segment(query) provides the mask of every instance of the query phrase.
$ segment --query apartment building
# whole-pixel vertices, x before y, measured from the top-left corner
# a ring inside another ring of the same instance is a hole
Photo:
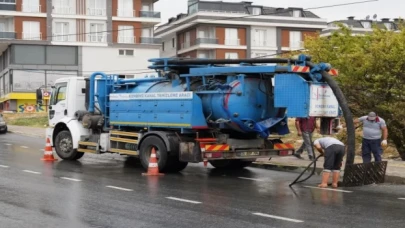
[[[35,90],[41,86],[49,86],[57,79],[63,77],[89,75],[95,71],[103,71],[110,74],[117,74],[127,78],[142,77],[150,72],[147,68],[149,64],[147,59],[158,57],[161,44],[160,38],[153,38],[153,27],[161,21],[160,13],[154,11],[154,4],[158,0],[0,0],[0,110],[23,112],[42,112],[46,108],[35,106]]]
[[[362,35],[373,31],[373,25],[377,25],[380,28],[389,30],[393,30],[395,31],[399,29],[399,24],[402,19],[396,18],[391,21],[389,18],[383,18],[380,20],[370,20],[369,18],[363,19],[356,19],[352,16],[346,18],[348,19],[329,22],[326,28],[321,32],[321,36],[329,36],[340,29],[339,24],[342,24],[347,27],[351,29],[353,35]]]
[[[278,8],[254,5],[250,2],[240,2],[206,1],[190,0],[188,3],[188,13],[178,15],[169,19],[167,23],[155,30],[155,36],[162,39],[161,57],[190,57],[222,59],[251,58],[276,55],[283,52],[302,49],[304,40],[309,36],[317,36],[327,25],[327,20],[319,17],[310,11],[306,11],[301,8]]]

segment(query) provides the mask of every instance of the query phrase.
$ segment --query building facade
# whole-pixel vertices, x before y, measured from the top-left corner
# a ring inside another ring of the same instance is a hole
[[[298,8],[276,8],[254,5],[250,2],[219,2],[199,1],[196,0],[188,2],[188,13],[178,15],[169,19],[167,23],[155,30],[155,36],[162,39],[161,57],[191,57],[221,59],[232,58],[251,58],[275,55],[286,51],[302,49],[304,40],[309,36],[314,36],[319,34],[323,29],[327,27],[327,21],[308,11]]]
[[[117,74],[127,78],[143,77],[147,74],[153,74],[151,70],[147,70],[149,58],[155,58],[159,56],[161,40],[153,37],[153,27],[161,21],[160,13],[154,11],[154,4],[158,0],[0,0],[0,110],[22,112],[42,112],[46,108],[35,106],[35,90],[42,86],[50,86],[57,78],[75,76],[87,76],[96,71],[101,71],[111,74]]]
[[[376,25],[381,28],[395,31],[399,29],[399,23],[400,23],[402,19],[396,18],[392,20],[388,18],[382,18],[380,21],[367,19],[355,19],[355,17],[351,16],[345,20],[341,20],[329,22],[327,28],[326,28],[321,32],[321,36],[331,36],[332,34],[340,29],[339,24],[342,24],[347,27],[350,28],[353,35],[362,35],[373,31],[373,25]]]

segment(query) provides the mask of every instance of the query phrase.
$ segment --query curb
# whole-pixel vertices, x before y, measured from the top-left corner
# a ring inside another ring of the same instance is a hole
[[[263,163],[259,162],[255,162],[250,165],[250,167],[265,169],[269,170],[286,172],[295,173],[299,174],[300,173],[304,171],[304,169],[308,166],[296,166],[292,165],[276,164]],[[386,174],[385,177],[385,184],[405,185],[405,177],[396,176],[394,175]],[[319,177],[323,170],[324,169],[319,167],[317,162],[317,167],[315,170],[314,176],[319,175]],[[312,168],[310,168],[305,172],[308,173],[312,172]]]

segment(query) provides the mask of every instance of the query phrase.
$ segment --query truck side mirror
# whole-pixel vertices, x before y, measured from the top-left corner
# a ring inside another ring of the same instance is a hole
[[[43,96],[42,91],[41,89],[37,89],[36,92],[36,103],[40,105],[42,105],[43,101]]]

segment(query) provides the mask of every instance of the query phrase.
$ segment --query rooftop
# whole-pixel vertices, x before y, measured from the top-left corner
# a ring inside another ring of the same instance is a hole
[[[365,19],[355,19],[355,17],[351,16],[346,18],[348,19],[333,21],[328,23],[328,27],[331,28],[337,27],[337,23],[341,23],[350,28],[357,29],[371,29],[372,25],[376,25],[380,28],[386,28],[392,30],[398,30],[399,28],[399,23],[404,20],[403,19],[395,18],[391,21],[390,18],[382,18],[380,21],[376,20],[370,20],[369,18]]]

